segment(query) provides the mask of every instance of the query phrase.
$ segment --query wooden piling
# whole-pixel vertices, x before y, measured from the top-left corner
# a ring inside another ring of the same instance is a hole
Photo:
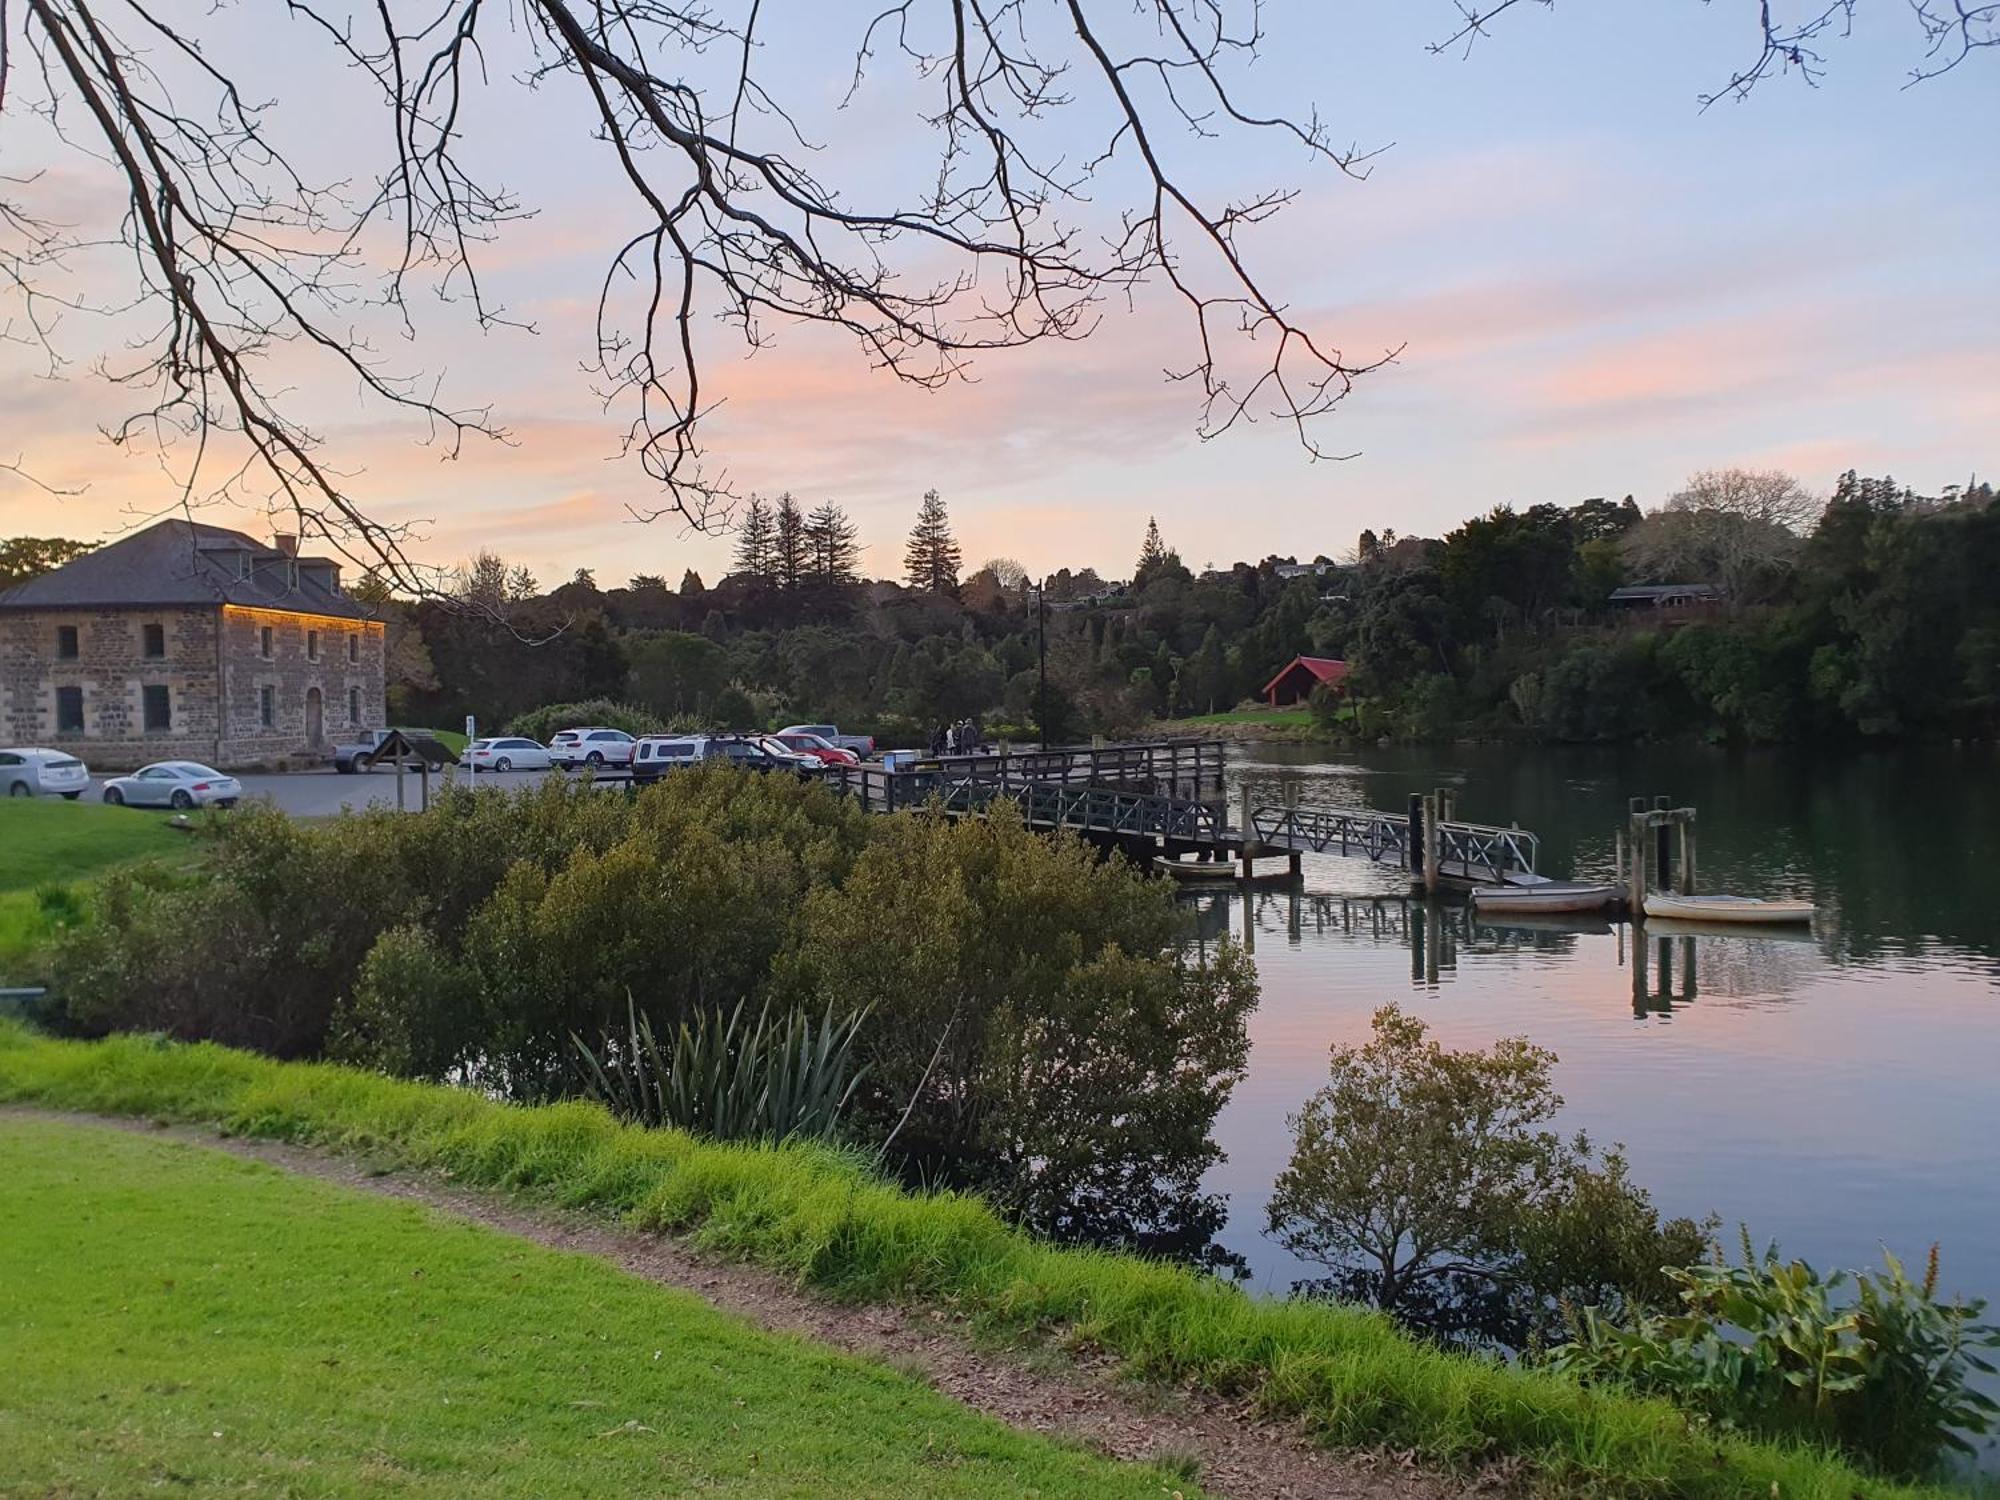
[[[1421,794],[1411,793],[1408,799],[1406,867],[1414,879],[1421,879],[1424,871],[1425,828],[1424,801]]]
[[[1424,886],[1427,897],[1434,897],[1438,888],[1441,844],[1438,827],[1438,795],[1434,793],[1427,801],[1424,813]]]
[[[1680,842],[1678,891],[1684,895],[1696,894],[1696,852],[1695,811],[1690,807],[1679,823]]]

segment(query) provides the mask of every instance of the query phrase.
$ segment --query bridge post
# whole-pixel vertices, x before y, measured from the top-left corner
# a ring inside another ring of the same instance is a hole
[[[1434,897],[1438,888],[1440,872],[1441,841],[1439,827],[1439,810],[1442,794],[1433,792],[1427,802],[1425,813],[1424,885],[1427,899]]]

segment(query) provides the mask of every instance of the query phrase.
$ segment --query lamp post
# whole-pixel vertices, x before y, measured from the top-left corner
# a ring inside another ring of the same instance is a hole
[[[1038,673],[1037,716],[1041,747],[1045,752],[1048,748],[1047,687],[1046,664],[1046,575],[1036,590],[1037,629],[1038,639]]]

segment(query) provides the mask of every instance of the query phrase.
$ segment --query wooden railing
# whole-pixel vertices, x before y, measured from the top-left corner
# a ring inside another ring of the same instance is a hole
[[[969,774],[923,766],[907,771],[890,771],[875,765],[829,767],[828,784],[857,799],[871,812],[887,812],[933,806],[952,814],[984,813],[995,800],[1015,802],[1028,824],[1122,835],[1144,835],[1216,846],[1233,838],[1219,801],[1184,798],[1109,786],[1073,784],[1062,781]]]
[[[1225,751],[1222,741],[1166,740],[1112,745],[1060,747],[1043,750],[1008,750],[922,759],[917,769],[945,771],[967,776],[1075,784],[1129,786],[1161,794],[1196,798],[1221,795]]]

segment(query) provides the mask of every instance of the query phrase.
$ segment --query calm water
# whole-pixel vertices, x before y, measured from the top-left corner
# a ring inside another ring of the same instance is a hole
[[[1872,1264],[1884,1243],[1913,1261],[1941,1240],[1946,1288],[2000,1300],[2000,761],[1990,750],[1935,750],[1835,760],[1698,751],[1520,751],[1497,748],[1339,752],[1287,745],[1233,752],[1229,806],[1245,782],[1258,799],[1402,810],[1409,792],[1455,786],[1463,818],[1520,825],[1540,833],[1543,874],[1614,879],[1614,841],[1629,795],[1664,793],[1698,808],[1702,889],[1813,898],[1824,913],[1810,936],[1691,938],[1650,942],[1636,984],[1629,930],[1549,931],[1472,920],[1465,908],[1404,902],[1404,874],[1357,859],[1308,856],[1299,886],[1191,893],[1206,930],[1251,938],[1262,982],[1249,1071],[1216,1123],[1228,1159],[1207,1180],[1231,1202],[1224,1244],[1248,1259],[1255,1285],[1274,1292],[1313,1272],[1263,1235],[1265,1202],[1291,1145],[1285,1118],[1324,1082],[1328,1044],[1364,1039],[1372,1009],[1393,999],[1423,1018],[1446,1044],[1469,1046],[1520,1033],[1556,1052],[1566,1125],[1627,1146],[1634,1174],[1667,1213],[1718,1214],[1826,1267]]]

